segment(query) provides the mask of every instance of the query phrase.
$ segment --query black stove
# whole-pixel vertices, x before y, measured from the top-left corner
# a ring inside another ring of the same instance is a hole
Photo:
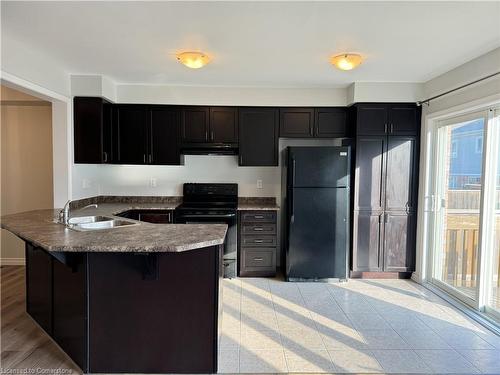
[[[237,220],[238,188],[238,184],[216,183],[185,183],[183,186],[183,202],[175,211],[175,222],[188,224],[193,223],[222,223],[228,225],[228,230],[224,247],[224,277],[235,277],[237,270]]]

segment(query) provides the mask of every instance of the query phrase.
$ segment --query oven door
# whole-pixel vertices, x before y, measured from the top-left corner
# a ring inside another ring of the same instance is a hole
[[[230,212],[222,214],[205,214],[185,212],[176,209],[175,216],[175,223],[186,224],[224,224],[228,225],[228,228],[224,245],[224,277],[229,278],[236,277],[237,267],[237,217],[236,212]]]

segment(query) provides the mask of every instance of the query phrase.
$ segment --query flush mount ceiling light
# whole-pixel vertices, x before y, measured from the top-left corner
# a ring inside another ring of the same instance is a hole
[[[342,70],[351,70],[361,64],[362,60],[362,59],[361,55],[357,54],[352,54],[346,53],[348,54],[344,54],[333,56],[330,60],[331,64]]]
[[[194,69],[200,68],[204,66],[210,62],[210,58],[205,53],[199,52],[183,52],[177,54],[177,60],[187,67]]]

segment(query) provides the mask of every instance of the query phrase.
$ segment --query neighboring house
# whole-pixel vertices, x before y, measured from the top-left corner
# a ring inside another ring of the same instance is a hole
[[[476,190],[480,188],[481,180],[483,141],[483,133],[484,127],[483,120],[476,120],[469,123],[455,127],[451,132],[450,161],[449,189],[456,190]]]

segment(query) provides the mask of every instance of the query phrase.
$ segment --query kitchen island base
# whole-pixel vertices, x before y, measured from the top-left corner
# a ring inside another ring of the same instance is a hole
[[[27,242],[26,258],[27,312],[57,343],[85,373],[217,373],[217,349],[221,312],[222,244],[183,252],[133,253],[103,252],[48,252]]]

